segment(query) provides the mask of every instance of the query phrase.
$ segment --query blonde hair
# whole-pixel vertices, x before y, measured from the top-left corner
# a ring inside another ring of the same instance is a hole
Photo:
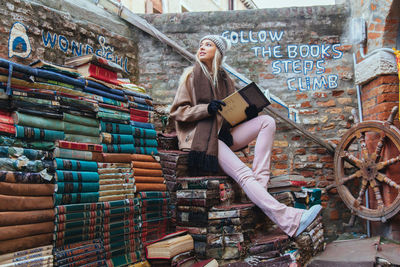
[[[210,74],[210,72],[204,63],[201,62],[197,54],[196,55],[196,61],[200,66],[203,72],[215,88],[219,87],[218,86],[218,73],[221,68],[222,63],[224,58],[221,53],[218,49],[216,49],[212,64],[212,69]],[[193,72],[193,66],[186,68],[182,74],[179,81],[179,85],[183,84],[187,79],[189,75]]]
[[[218,86],[218,73],[221,67],[223,61],[223,57],[221,53],[217,48],[215,51],[214,59],[213,57],[213,59],[211,73],[209,71],[205,64],[200,61],[198,54],[196,54],[196,61],[201,67],[203,71],[203,72],[213,85],[216,89]]]

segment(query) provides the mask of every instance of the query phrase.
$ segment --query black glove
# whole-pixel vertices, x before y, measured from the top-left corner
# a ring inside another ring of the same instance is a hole
[[[233,138],[230,132],[230,129],[225,127],[222,127],[219,133],[218,138],[218,139],[222,141],[229,147],[233,145]]]
[[[247,120],[250,120],[258,116],[258,112],[257,107],[253,104],[249,105],[245,110],[246,116],[247,116]]]
[[[222,106],[220,105],[226,106],[226,103],[222,102],[224,101],[218,100],[212,100],[209,104],[207,108],[207,110],[210,115],[215,115],[218,110],[222,110]]]

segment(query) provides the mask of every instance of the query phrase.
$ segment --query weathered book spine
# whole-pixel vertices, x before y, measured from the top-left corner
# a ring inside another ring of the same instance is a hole
[[[193,199],[183,198],[177,198],[176,205],[179,206],[179,205],[186,206],[191,206],[210,207],[216,205],[219,203],[219,199],[215,198],[208,199],[210,198],[197,199],[191,198]]]
[[[94,256],[102,255],[104,252],[104,248],[102,247],[97,247],[99,248],[94,248],[88,251],[81,251],[83,252],[69,257],[56,260],[57,266],[59,266],[67,264],[69,265],[76,262],[79,262],[84,259],[87,258],[96,257]]]
[[[228,225],[240,225],[246,222],[244,221],[247,221],[241,218],[224,218],[222,219],[218,219],[210,220],[208,221],[208,225],[212,226],[216,226],[220,227]],[[249,220],[252,220],[250,217]]]
[[[74,263],[70,263],[67,265],[71,267],[80,266],[87,266],[87,264],[101,260],[105,260],[105,255],[106,254],[102,253],[95,256],[89,257],[84,258],[77,261],[72,262]]]
[[[141,203],[142,207],[144,207],[156,205],[160,206],[167,205],[170,203],[170,198],[155,198],[151,199],[142,199]]]
[[[101,243],[100,239],[94,239],[92,240],[82,241],[71,244],[60,246],[54,248],[54,252],[57,253],[69,250],[77,249],[83,246],[92,245],[101,244]]]
[[[139,192],[138,195],[141,199],[156,198],[165,198],[169,197],[169,192],[163,192],[149,191],[145,191],[143,192]]]
[[[208,228],[206,227],[202,227],[184,226],[178,226],[177,224],[176,228],[176,232],[177,231],[187,230],[189,234],[206,235],[208,232]]]
[[[217,191],[213,191],[205,189],[200,189],[196,190],[177,190],[177,197],[178,199],[182,198],[197,199],[202,199],[219,198],[219,192]]]
[[[208,221],[208,218],[207,213],[184,212],[177,211],[176,219],[178,224],[184,225],[199,226],[206,226]]]
[[[219,190],[220,184],[220,182],[216,180],[201,180],[201,177],[195,177],[199,179],[195,179],[188,180],[178,179],[177,184],[178,190],[197,189],[202,189],[215,190]]]
[[[225,245],[235,245],[239,243],[243,243],[244,241],[244,237],[242,233],[226,234],[212,234],[208,233],[206,237],[207,244],[218,245],[224,246]]]
[[[216,226],[209,226],[207,227],[207,231],[208,233],[221,234],[232,234],[240,232],[244,231],[243,230],[241,225],[230,225],[222,226],[218,225]]]
[[[161,163],[162,162],[173,162],[183,164],[187,164],[188,162],[188,152],[180,152],[182,151],[174,152],[170,152],[164,151],[159,154]]]
[[[100,218],[94,218],[92,219],[91,219],[75,221],[60,223],[55,224],[54,230],[57,232],[65,231],[69,231],[79,227],[81,228],[96,227],[100,225],[101,226],[103,222],[104,221]]]
[[[96,244],[91,244],[85,245],[71,249],[62,250],[56,251],[54,253],[54,260],[57,261],[61,260],[62,259],[70,258],[74,256],[79,255],[93,251],[100,250],[104,250],[103,245],[102,247],[101,243],[94,243]]]
[[[189,212],[203,213],[207,213],[208,212],[208,208],[204,207],[190,206],[186,206],[178,205],[177,208],[178,211]]]
[[[254,213],[253,211],[249,209],[250,210],[236,210],[218,211],[209,211],[209,219],[221,219],[225,218],[244,217],[253,215]]]
[[[101,145],[95,144],[89,144],[73,142],[72,142],[60,140],[56,141],[56,146],[60,148],[69,149],[79,150],[95,152],[101,152],[103,151],[103,147]]]
[[[194,248],[195,254],[202,258],[206,257],[207,245],[207,243],[206,242],[196,241],[194,243]]]
[[[212,248],[208,247],[206,250],[206,256],[210,258],[213,258],[222,260],[239,259],[241,255],[241,251],[240,246],[223,246],[225,247],[220,247]]]
[[[18,261],[26,260],[37,257],[51,255],[52,253],[53,246],[48,245],[50,246],[44,246],[30,249],[26,250],[9,253],[1,255],[0,256],[0,264],[10,263]]]
[[[152,205],[150,206],[142,207],[141,211],[143,215],[145,213],[160,212],[165,212],[165,213],[169,211],[168,205],[159,206],[157,205]]]

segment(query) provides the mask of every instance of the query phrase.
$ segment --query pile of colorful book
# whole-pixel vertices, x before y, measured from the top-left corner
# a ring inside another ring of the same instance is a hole
[[[37,142],[32,142],[15,138],[15,129],[14,122],[10,111],[2,109],[10,106],[3,106],[0,112],[0,183],[0,264],[14,261],[23,264],[43,263],[43,265],[52,263],[52,259],[47,252],[52,249],[54,222],[53,195],[55,188],[54,179],[53,152],[43,149],[53,148],[54,144],[42,146],[39,137]]]
[[[188,152],[185,152],[177,150],[159,150],[160,163],[161,163],[164,179],[165,177],[165,184],[170,196],[170,206],[169,208],[171,212],[171,224],[176,226],[176,207],[177,199],[176,195],[177,185],[177,177],[181,177],[188,176],[187,165],[188,156]]]
[[[252,217],[252,210],[253,204],[242,204],[245,206],[231,204],[234,198],[234,194],[227,194],[220,188],[228,188],[232,181],[229,177],[223,176],[205,176],[201,177],[182,177],[177,179],[177,202],[176,231],[187,230],[193,236],[196,256],[203,258],[210,257],[218,259],[239,258],[242,252],[239,252],[238,247],[244,244],[244,233],[239,225],[244,223],[244,214],[250,215],[247,221]],[[253,223],[245,224],[246,230],[254,227]],[[226,195],[221,198],[221,192]],[[231,250],[236,250],[233,255]]]
[[[99,208],[88,211],[79,210],[79,205],[104,205],[119,200],[134,201],[136,189],[135,177],[144,184],[158,184],[156,190],[166,190],[160,165],[153,157],[157,152],[156,132],[152,123],[152,100],[141,87],[117,80],[117,73],[123,69],[117,65],[93,55],[88,55],[66,61],[72,68],[39,61],[31,66],[27,66],[0,59],[0,101],[7,110],[0,110],[0,168],[1,172],[0,187],[0,213],[0,231],[5,233],[0,241],[0,254],[20,251],[55,243],[57,252],[69,254],[72,247],[77,255],[73,258],[79,262],[85,257],[77,242],[101,241],[104,251],[103,255],[109,264],[116,266],[133,263],[143,259],[141,233],[140,204],[136,201],[128,207]],[[68,206],[72,211],[54,214],[54,207],[59,208]],[[101,260],[98,251],[85,251],[93,256],[97,253],[96,260]],[[71,262],[67,257],[60,257],[61,262]],[[72,205],[80,211],[74,211]]]
[[[170,231],[169,229],[170,225],[170,213],[168,207],[170,199],[169,197],[169,193],[165,191],[147,191],[143,192],[139,192],[138,196],[141,202],[142,233],[142,241],[144,245],[149,243],[160,238]]]
[[[319,252],[324,251],[326,244],[324,240],[324,231],[322,221],[322,216],[318,216],[306,229],[305,231],[295,238],[295,244],[299,251],[300,255],[299,264],[303,265]]]

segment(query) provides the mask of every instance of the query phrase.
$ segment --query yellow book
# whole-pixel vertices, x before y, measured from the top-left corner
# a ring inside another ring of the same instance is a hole
[[[266,96],[259,88],[254,82],[252,82],[239,90],[234,92],[223,100],[226,105],[222,106],[222,110],[219,112],[226,121],[232,126],[234,126],[246,120],[247,117],[245,111],[248,106],[252,104],[255,105],[259,113],[266,106],[270,105],[270,102]]]

